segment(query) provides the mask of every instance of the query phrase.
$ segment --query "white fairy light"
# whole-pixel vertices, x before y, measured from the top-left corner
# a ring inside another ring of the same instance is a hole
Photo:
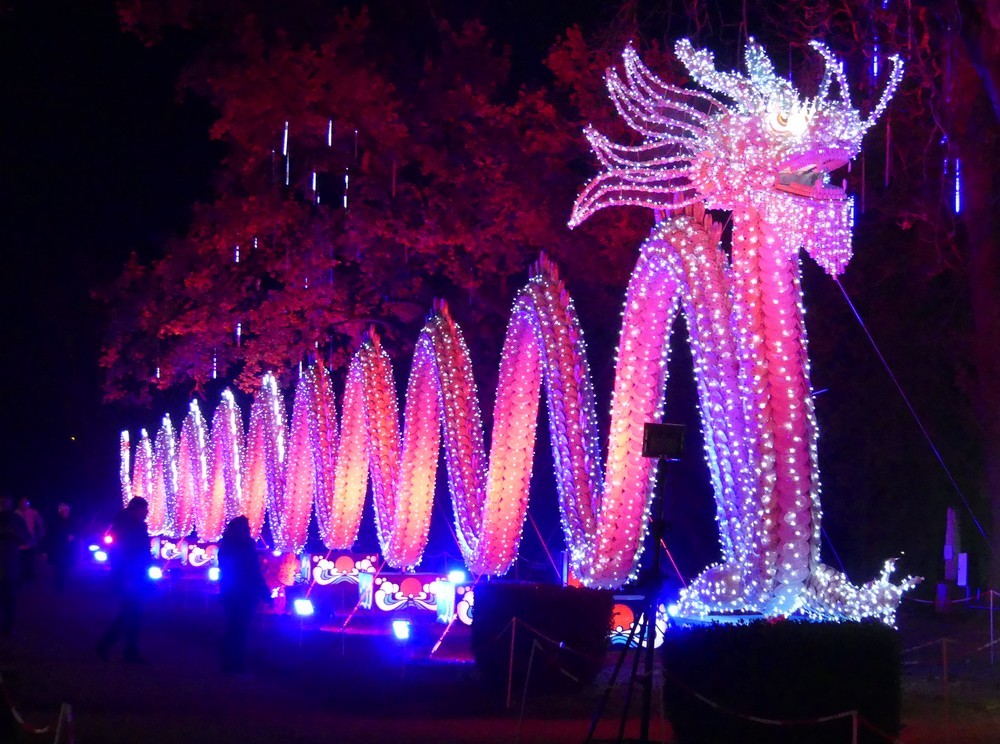
[[[732,102],[667,85],[645,68],[631,47],[624,53],[624,75],[609,70],[607,84],[619,114],[644,138],[640,146],[619,146],[590,128],[587,133],[604,170],[581,191],[570,225],[609,205],[640,205],[667,213],[643,246],[623,303],[606,459],[602,464],[594,393],[577,314],[553,264],[543,256],[515,300],[503,348],[488,458],[468,347],[444,303],[438,305],[416,341],[401,430],[393,370],[377,334],[372,331],[347,368],[339,431],[329,376],[321,366],[300,370],[289,432],[276,379],[267,374],[252,405],[246,447],[233,397],[227,390],[213,421],[204,531],[217,535],[221,502],[228,520],[237,502],[257,536],[267,513],[277,552],[300,551],[312,507],[327,547],[350,547],[356,537],[370,478],[379,543],[389,565],[412,569],[422,557],[428,534],[439,449],[443,449],[459,547],[473,574],[504,574],[517,557],[527,506],[540,398],[544,388],[562,525],[574,575],[589,586],[616,588],[635,578],[648,524],[654,486],[653,462],[641,456],[639,444],[645,422],[663,420],[672,323],[680,311],[686,314],[723,560],[707,569],[682,593],[678,614],[726,612],[803,613],[824,619],[876,617],[891,624],[899,599],[916,581],[890,582],[891,561],[874,581],[859,587],[820,562],[820,494],[816,420],[811,396],[798,253],[802,247],[831,275],[841,274],[850,258],[854,205],[826,175],[858,154],[862,137],[884,110],[903,72],[895,57],[887,90],[864,121],[846,100],[831,97],[832,85],[848,94],[843,66],[824,45],[812,44],[827,64],[817,97],[802,101],[792,84],[776,75],[762,48],[751,42],[746,53],[748,75],[716,71],[711,54],[684,41],[675,50],[697,83]],[[143,476],[145,432],[135,459],[131,493],[169,493],[172,432],[166,419],[157,441],[153,476]],[[720,247],[722,230],[705,208],[731,209],[734,235],[728,253]],[[346,207],[350,176],[345,170],[343,203]],[[123,490],[127,463],[123,444]]]
[[[864,587],[854,587],[819,562],[820,509],[816,422],[810,392],[805,331],[797,255],[802,247],[832,276],[840,275],[850,258],[855,205],[827,175],[858,154],[863,136],[884,111],[902,76],[902,64],[893,56],[888,85],[866,120],[851,107],[843,65],[824,44],[811,43],[827,66],[816,97],[804,100],[789,81],[778,76],[762,47],[751,40],[745,51],[747,74],[717,71],[712,53],[683,40],[674,49],[696,83],[729,101],[667,85],[644,67],[631,46],[624,53],[624,75],[610,69],[606,75],[610,96],[627,124],[644,138],[639,146],[619,146],[590,128],[586,133],[604,169],[579,195],[569,225],[576,226],[600,208],[619,205],[645,206],[667,213],[643,249],[643,256],[662,251],[661,259],[674,266],[690,331],[710,471],[713,477],[723,561],[707,570],[682,593],[681,612],[691,614],[744,610],[786,615],[798,610],[819,616],[891,618],[907,578],[896,592],[886,573]],[[681,210],[694,204],[733,211],[731,259],[722,251],[710,220],[699,211]]]

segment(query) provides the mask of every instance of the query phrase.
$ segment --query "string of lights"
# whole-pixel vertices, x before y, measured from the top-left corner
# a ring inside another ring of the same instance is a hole
[[[843,272],[851,256],[853,203],[829,176],[857,155],[864,135],[884,112],[903,73],[894,56],[886,89],[866,119],[851,106],[843,66],[823,44],[812,43],[827,65],[816,97],[803,99],[790,81],[778,77],[763,48],[750,40],[746,52],[747,74],[717,70],[711,53],[679,41],[676,54],[707,93],[669,86],[647,69],[631,46],[624,51],[624,73],[608,70],[607,87],[620,115],[642,138],[641,145],[618,145],[589,127],[586,133],[603,168],[581,191],[569,222],[574,227],[607,206],[635,205],[655,209],[660,219],[642,248],[627,289],[617,356],[606,459],[602,465],[594,392],[578,316],[554,265],[543,256],[515,299],[503,347],[488,458],[469,350],[445,303],[438,303],[417,341],[405,398],[402,431],[391,361],[373,330],[347,368],[339,431],[330,379],[322,365],[301,370],[289,429],[274,375],[266,375],[252,406],[245,448],[232,396],[225,397],[213,421],[208,500],[245,513],[256,536],[268,518],[277,551],[300,552],[313,507],[327,548],[346,548],[354,544],[370,479],[378,537],[386,563],[400,569],[417,566],[426,547],[439,453],[444,452],[456,536],[465,561],[474,574],[504,575],[517,556],[528,503],[538,411],[544,386],[561,521],[573,573],[584,585],[616,588],[634,579],[648,526],[655,476],[652,459],[641,457],[644,424],[663,420],[671,325],[680,311],[687,317],[709,469],[713,483],[722,558],[683,589],[677,611],[685,616],[738,611],[785,616],[799,611],[823,619],[893,618],[901,597],[917,580],[890,581],[891,560],[874,580],[860,587],[820,561],[821,521],[818,433],[811,393],[799,256],[803,247],[832,277]],[[150,527],[170,536],[187,525],[188,485],[178,488],[173,431],[166,417],[154,445],[151,478],[144,475],[143,434],[129,481],[128,437],[122,439],[122,485],[151,494]],[[182,484],[196,474],[199,413],[194,405],[182,433]],[[722,230],[705,209],[732,211],[732,244],[722,246]],[[205,517],[197,526],[212,534],[219,523]],[[218,513],[220,507],[203,505],[198,514]]]

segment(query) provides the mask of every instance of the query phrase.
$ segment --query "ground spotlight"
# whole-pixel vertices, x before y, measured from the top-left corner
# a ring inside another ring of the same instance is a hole
[[[448,581],[454,584],[463,584],[467,582],[467,575],[465,571],[461,569],[455,569],[448,572],[447,577]]]
[[[102,563],[108,561],[108,556],[106,552],[102,550],[96,550],[93,554],[94,559],[98,562]]]
[[[667,614],[671,617],[677,617],[679,610],[679,605],[674,603],[667,606]]]
[[[315,611],[312,601],[307,598],[296,598],[293,603],[293,607],[295,614],[301,617],[305,617],[312,616]]]
[[[211,581],[219,581],[220,570],[217,566],[213,566],[208,569],[208,579]]]
[[[410,623],[408,620],[397,619],[392,621],[392,629],[394,637],[398,640],[404,641],[409,639],[411,630]]]
[[[94,553],[95,553],[100,549],[100,545],[92,544],[88,546],[88,548],[89,552]]]
[[[114,541],[114,537],[110,534],[105,534],[103,537],[103,543],[106,545],[111,545]]]
[[[153,565],[149,567],[148,572],[147,572],[150,579],[155,580],[159,580],[163,578],[163,572],[160,566]]]

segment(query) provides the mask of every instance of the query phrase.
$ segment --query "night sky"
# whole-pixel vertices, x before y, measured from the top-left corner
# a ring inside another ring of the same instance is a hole
[[[100,307],[90,299],[91,292],[113,279],[132,249],[148,256],[161,237],[183,227],[191,203],[207,194],[208,177],[216,157],[207,137],[208,112],[196,102],[178,102],[173,86],[184,50],[168,48],[145,49],[137,39],[119,33],[113,2],[62,3],[29,0],[5,3],[0,13],[3,123],[3,194],[2,243],[5,260],[3,345],[3,406],[6,429],[0,473],[0,487],[15,497],[30,496],[46,510],[62,499],[78,504],[116,503],[117,433],[123,412],[102,406],[97,362],[101,329]]]

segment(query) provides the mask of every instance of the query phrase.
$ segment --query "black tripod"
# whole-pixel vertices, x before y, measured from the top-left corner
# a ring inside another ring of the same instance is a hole
[[[645,579],[640,584],[643,589],[644,607],[640,618],[633,624],[604,694],[596,710],[584,743],[590,744],[633,642],[637,637],[639,646],[633,660],[616,742],[623,742],[633,691],[637,681],[642,685],[642,697],[639,742],[648,743],[652,708],[652,697],[654,676],[656,627],[657,608],[662,587],[661,564],[661,549],[665,528],[663,512],[667,463],[679,460],[683,452],[684,426],[671,424],[645,424],[642,456],[657,459],[657,484],[652,507],[652,532],[654,551]],[[639,671],[640,657],[643,661],[641,675]]]

